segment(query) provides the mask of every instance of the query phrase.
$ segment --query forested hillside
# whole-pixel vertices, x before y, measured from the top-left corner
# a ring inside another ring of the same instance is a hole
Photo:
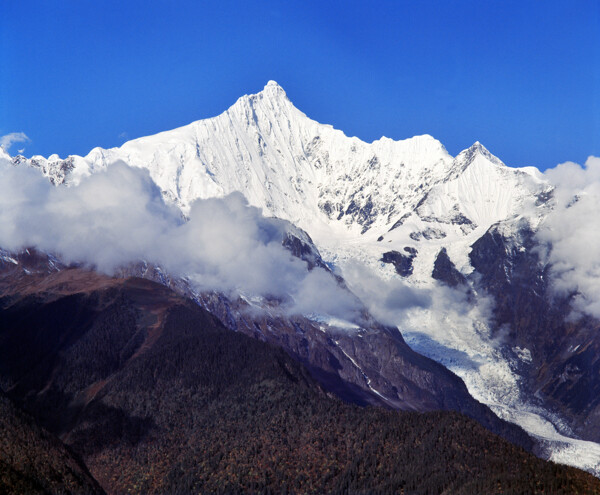
[[[215,317],[161,285],[142,279],[116,280],[72,269],[55,281],[37,276],[3,289],[0,317],[0,380],[13,398],[82,457],[92,473],[108,493],[592,493],[600,491],[600,480],[582,471],[545,462],[485,430],[474,421],[455,413],[409,413],[349,405],[323,391],[302,365],[291,359],[284,351],[224,328]]]

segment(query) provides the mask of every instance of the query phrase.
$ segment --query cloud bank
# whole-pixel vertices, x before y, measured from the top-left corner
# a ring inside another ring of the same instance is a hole
[[[142,260],[161,266],[174,276],[187,276],[198,288],[279,298],[287,311],[301,313],[316,313],[347,317],[357,306],[356,297],[338,286],[334,278],[325,270],[318,268],[309,271],[306,262],[294,257],[282,245],[283,235],[294,227],[286,221],[264,217],[258,208],[251,207],[239,192],[226,197],[196,201],[191,207],[187,221],[183,219],[179,210],[165,203],[159,190],[145,170],[128,167],[124,164],[116,164],[83,180],[75,187],[53,187],[37,170],[4,162],[0,166],[0,247],[12,251],[33,247],[56,254],[66,262],[84,263],[110,275],[123,265]]]
[[[385,279],[377,274],[374,270],[360,263],[351,261],[344,264],[343,269],[343,275],[349,287],[366,305],[375,318],[385,324],[393,326],[404,325],[409,310],[415,308],[429,308],[432,303],[432,290],[411,287],[398,278]]]
[[[536,235],[539,240],[552,246],[548,253],[548,260],[552,265],[553,289],[560,295],[574,294],[574,308],[576,312],[585,313],[600,318],[600,158],[590,157],[583,166],[571,162],[567,162],[545,172],[545,176],[555,187],[554,193],[556,204],[554,209],[548,216]]]
[[[475,320],[487,323],[492,315],[492,301],[488,298],[479,295],[476,302],[470,298],[467,288],[453,288],[437,283],[424,288],[411,286],[398,278],[385,279],[370,268],[356,262],[347,262],[343,267],[343,275],[349,287],[369,309],[373,316],[383,323],[392,326],[398,326],[406,331],[421,331],[425,329],[431,333],[447,334],[449,328],[471,328]]]

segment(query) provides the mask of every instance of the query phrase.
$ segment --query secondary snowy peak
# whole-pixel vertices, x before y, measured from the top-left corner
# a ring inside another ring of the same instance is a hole
[[[462,152],[453,160],[448,175],[441,181],[431,186],[414,208],[394,223],[392,230],[397,229],[410,232],[410,238],[416,241],[438,239],[443,239],[452,233],[459,235],[467,235],[480,227],[486,229],[493,224],[510,218],[527,210],[526,206],[534,203],[538,195],[547,185],[528,169],[518,169],[510,168],[492,154],[481,144],[477,142]]]
[[[495,156],[488,151],[478,140],[472,146],[467,149],[462,151],[456,158],[456,163],[463,163],[467,166],[479,157],[486,159],[489,162],[497,166],[505,167],[505,164]]]
[[[452,223],[461,225],[463,230],[470,230],[483,225],[486,229],[492,224],[509,218],[527,210],[526,204],[535,202],[536,196],[541,190],[541,184],[527,173],[507,167],[478,143],[464,151],[456,158],[453,173],[448,179],[432,188],[428,195],[415,211],[426,222]]]
[[[477,225],[488,226],[499,221],[509,218],[525,210],[525,203],[529,202],[533,203],[542,186],[541,182],[526,171],[507,167],[503,162],[492,155],[481,143],[477,142],[462,152],[454,159],[453,172],[446,181],[434,188],[428,196],[426,203],[432,206],[437,202],[437,212],[460,210],[462,216],[471,220]],[[425,204],[419,208],[419,214],[427,213]]]

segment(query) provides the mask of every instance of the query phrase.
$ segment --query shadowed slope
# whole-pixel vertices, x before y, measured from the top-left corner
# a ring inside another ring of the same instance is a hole
[[[105,493],[92,477],[83,463],[56,437],[39,427],[31,417],[18,409],[4,394],[0,391],[0,493],[55,494],[98,494]]]

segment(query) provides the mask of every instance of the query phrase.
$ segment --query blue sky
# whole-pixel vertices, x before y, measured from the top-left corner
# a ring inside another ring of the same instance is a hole
[[[600,155],[600,1],[512,1],[508,0],[448,1],[330,1],[294,0],[259,2],[244,1],[110,0],[4,0],[0,5],[0,135],[23,131],[31,142],[12,145],[11,153],[24,146],[26,154],[86,154],[95,146],[109,147],[121,145],[125,140],[162,131],[221,113],[243,94],[258,92],[270,78],[280,82],[295,105],[310,117],[370,142],[384,135],[398,140],[427,132],[441,141],[453,155],[478,140],[510,166],[534,165],[544,169],[567,160],[582,162],[591,154]]]

